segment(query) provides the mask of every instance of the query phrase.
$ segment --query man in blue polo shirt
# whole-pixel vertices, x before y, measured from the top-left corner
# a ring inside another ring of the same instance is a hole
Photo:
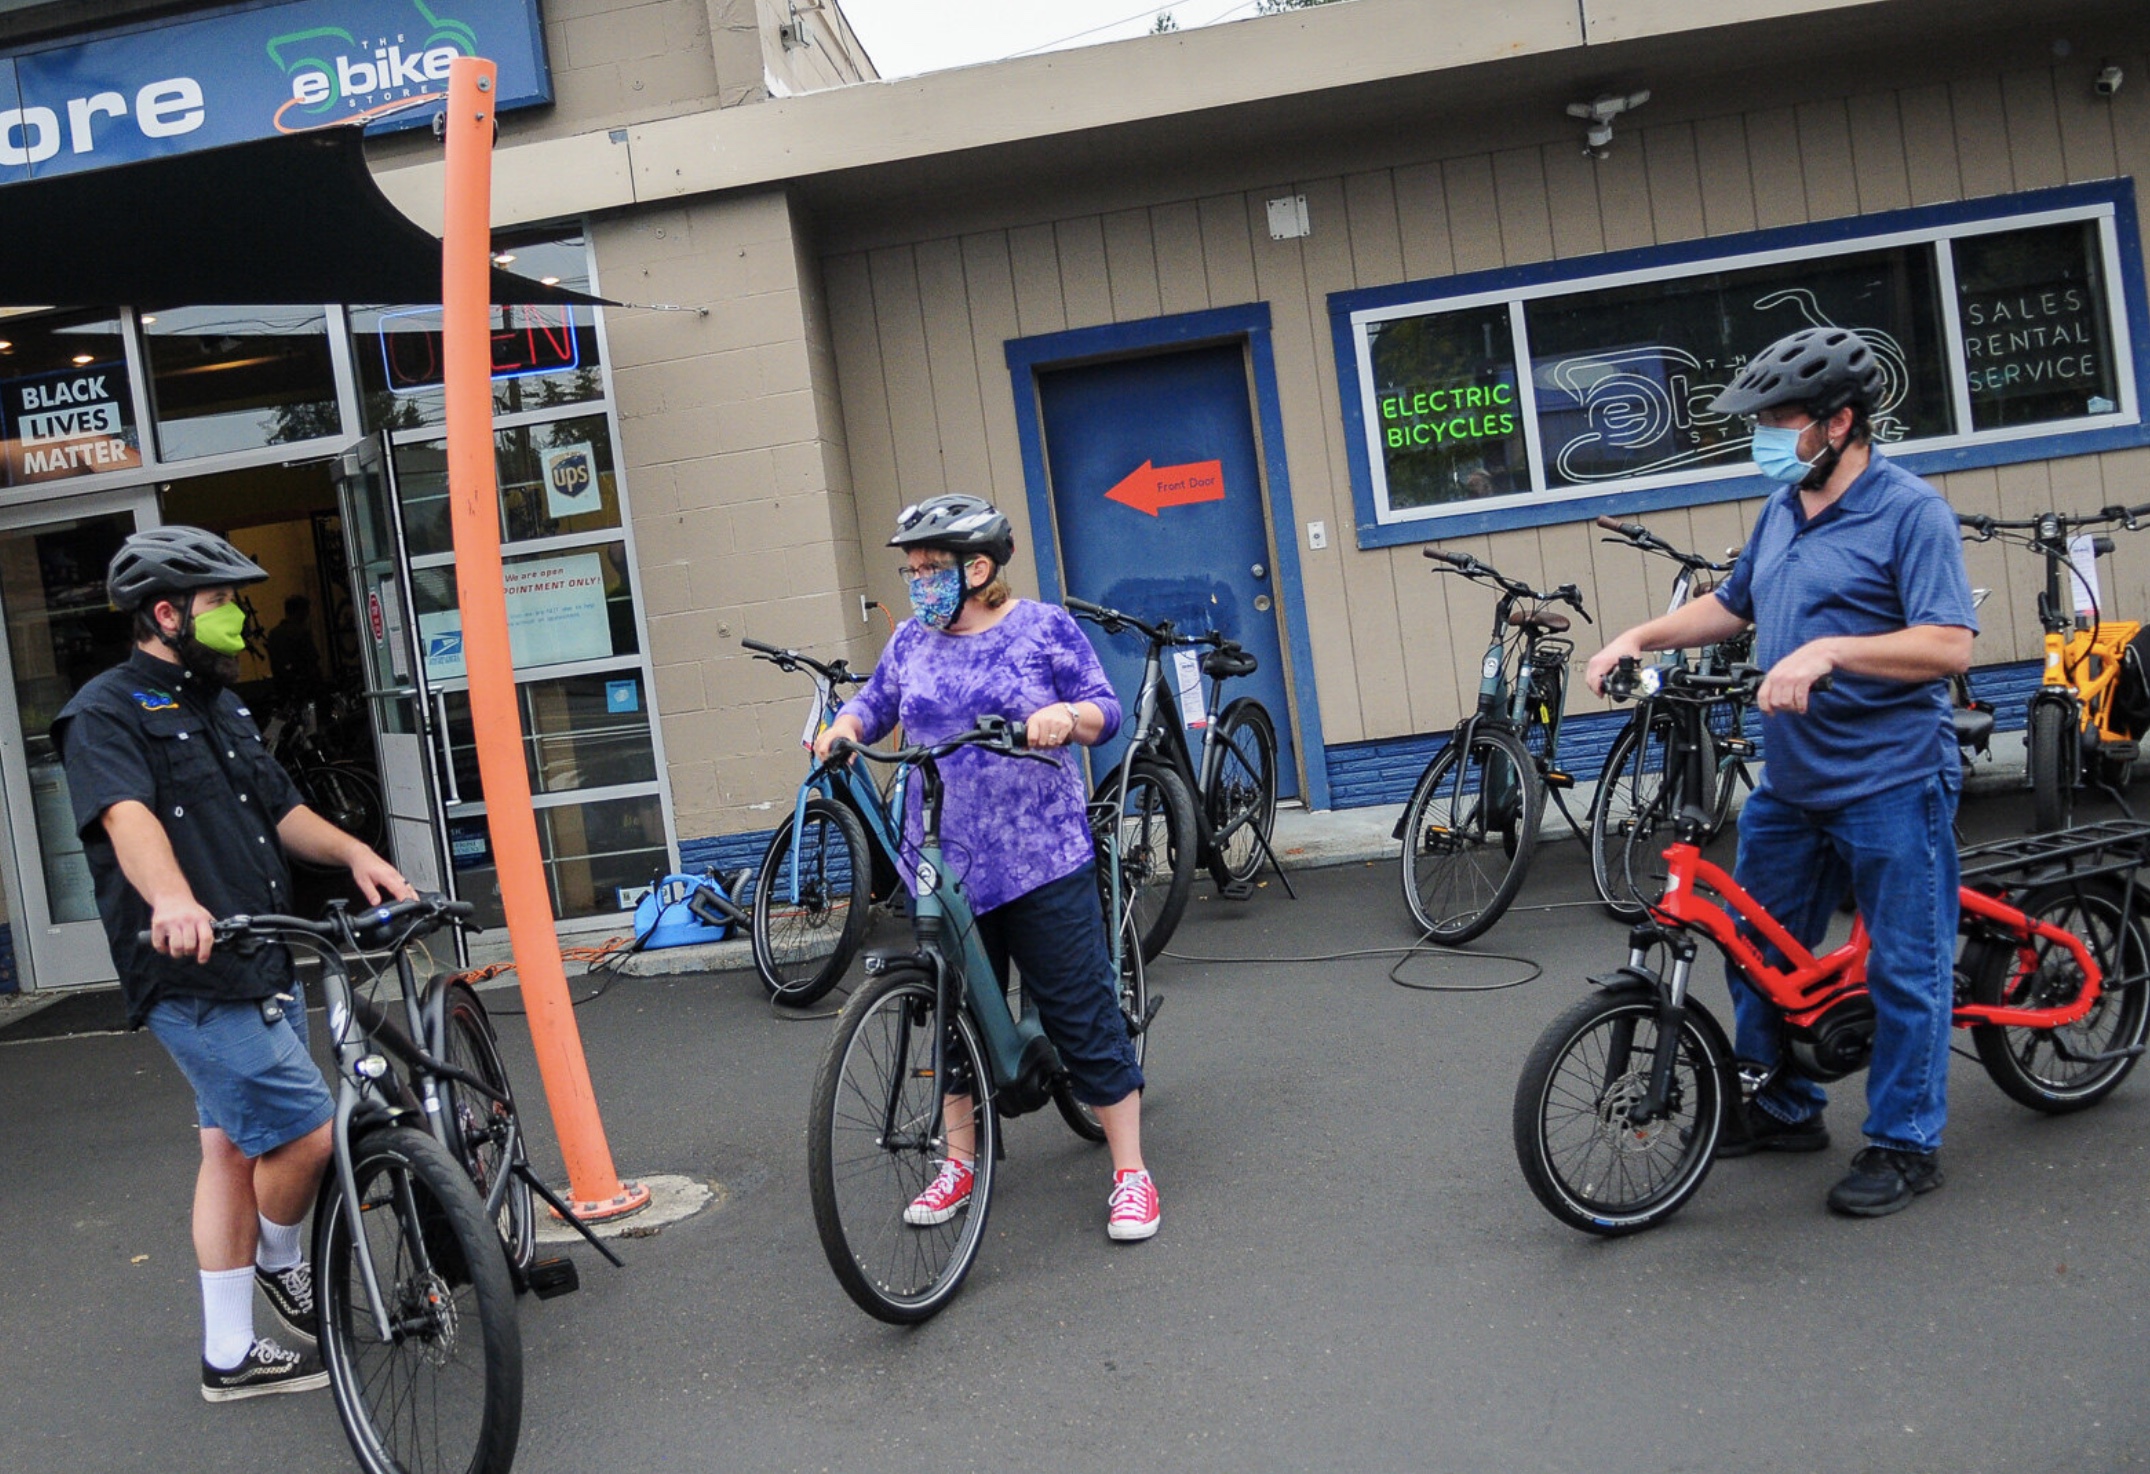
[[[1753,420],[1753,455],[1760,472],[1782,486],[1764,505],[1734,572],[1714,594],[1618,635],[1591,661],[1586,675],[1594,691],[1621,657],[1708,644],[1755,625],[1766,765],[1762,782],[1740,814],[1736,879],[1806,947],[1820,942],[1848,885],[1873,937],[1867,978],[1876,1011],[1864,1148],[1828,1197],[1834,1211],[1881,1217],[1942,1184],[1937,1155],[1945,1119],[1957,917],[1957,857],[1952,828],[1961,774],[1950,725],[1946,677],[1967,669],[1976,625],[1955,515],[1938,492],[1871,449],[1870,417],[1885,382],[1872,348],[1851,331],[1821,327],[1793,334],[1760,353],[1710,408]],[[1822,1088],[1788,1069],[1776,1073],[1748,1111],[1746,1136],[1718,1154],[1826,1149]],[[1781,1015],[1729,967],[1740,1058],[1773,1066],[1780,1056]]]

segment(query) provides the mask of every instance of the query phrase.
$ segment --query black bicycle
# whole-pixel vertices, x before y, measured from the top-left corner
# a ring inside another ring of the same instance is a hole
[[[1572,787],[1572,778],[1557,765],[1571,643],[1558,637],[1570,628],[1569,619],[1549,606],[1563,602],[1591,623],[1579,589],[1572,583],[1542,592],[1472,557],[1428,548],[1423,556],[1442,564],[1435,572],[1456,575],[1498,591],[1490,641],[1483,657],[1478,702],[1423,771],[1393,834],[1403,841],[1401,875],[1405,903],[1426,939],[1453,946],[1479,936],[1497,922],[1519,891],[1531,859],[1548,789]]]
[[[1223,702],[1224,682],[1253,674],[1258,658],[1217,631],[1184,634],[1170,621],[1151,622],[1071,596],[1064,602],[1069,610],[1113,636],[1131,628],[1148,642],[1126,747],[1118,768],[1098,783],[1092,802],[1118,800],[1123,819],[1122,859],[1141,876],[1136,913],[1144,960],[1154,960],[1167,943],[1185,910],[1197,866],[1207,867],[1222,896],[1237,900],[1252,894],[1254,878],[1265,861],[1276,866],[1271,844],[1277,803],[1277,742],[1273,719],[1252,696]],[[1165,652],[1180,648],[1201,648],[1200,671],[1210,682],[1207,709],[1217,714],[1206,730],[1199,761],[1190,748],[1174,682],[1165,679]]]
[[[1610,914],[1625,921],[1639,920],[1663,873],[1662,852],[1675,819],[1685,805],[1684,766],[1673,754],[1675,712],[1647,695],[1639,700],[1608,753],[1590,809],[1589,832],[1593,884]],[[1735,683],[1707,708],[1703,739],[1710,744],[1703,765],[1712,780],[1703,810],[1711,817],[1707,837],[1713,839],[1726,823],[1738,783],[1754,786],[1746,761],[1757,752],[1745,729],[1752,691]],[[1596,524],[1617,536],[1604,538],[1675,562],[1668,613],[1711,592],[1717,576],[1731,572],[1737,551],[1721,562],[1680,550],[1639,525],[1600,516]],[[1700,674],[1721,675],[1752,658],[1752,629],[1701,650],[1692,667]],[[1688,670],[1688,657],[1679,651],[1666,664]]]

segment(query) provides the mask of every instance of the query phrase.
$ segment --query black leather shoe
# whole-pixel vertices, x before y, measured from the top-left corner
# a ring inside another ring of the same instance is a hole
[[[1875,1217],[1889,1215],[1909,1205],[1914,1197],[1942,1187],[1944,1179],[1935,1153],[1913,1153],[1869,1145],[1853,1157],[1850,1173],[1829,1192],[1827,1205],[1835,1212],[1852,1216]]]
[[[1820,1112],[1798,1123],[1786,1123],[1760,1106],[1747,1102],[1742,1106],[1746,1128],[1744,1136],[1722,1135],[1714,1155],[1719,1159],[1740,1157],[1767,1151],[1809,1153],[1827,1149],[1830,1137]]]

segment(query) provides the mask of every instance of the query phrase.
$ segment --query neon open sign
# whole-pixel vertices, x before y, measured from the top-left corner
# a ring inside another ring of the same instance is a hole
[[[491,334],[491,377],[497,381],[552,373],[579,367],[579,340],[570,307],[542,308],[530,306],[496,310],[499,319]],[[378,336],[388,387],[396,394],[413,394],[439,388],[443,379],[440,309],[429,307],[381,314]]]

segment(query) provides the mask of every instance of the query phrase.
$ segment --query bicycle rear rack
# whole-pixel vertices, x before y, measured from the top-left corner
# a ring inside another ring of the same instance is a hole
[[[2054,832],[1987,842],[1960,851],[1960,883],[1976,888],[2022,888],[2063,880],[2081,881],[2108,875],[2127,875],[2150,863],[2150,821],[2109,820]]]

